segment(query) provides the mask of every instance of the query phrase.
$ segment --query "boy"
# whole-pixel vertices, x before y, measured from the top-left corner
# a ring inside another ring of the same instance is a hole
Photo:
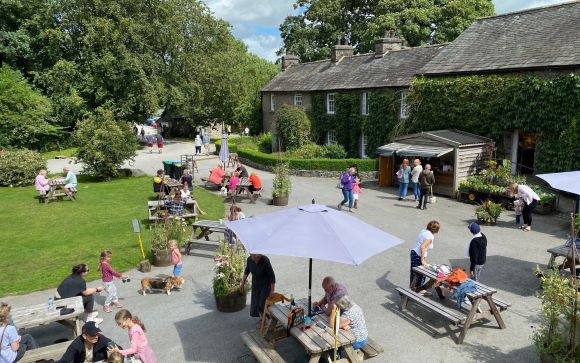
[[[515,220],[514,225],[518,228],[521,222],[521,218],[523,206],[523,202],[522,199],[516,199],[513,204],[514,204]]]

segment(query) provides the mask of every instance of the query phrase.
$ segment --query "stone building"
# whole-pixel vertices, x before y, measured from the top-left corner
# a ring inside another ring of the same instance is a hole
[[[306,112],[311,111],[313,95],[318,94],[325,96],[327,115],[333,115],[335,111],[335,95],[340,92],[359,94],[361,115],[369,115],[368,103],[369,91],[388,90],[399,93],[400,100],[399,117],[406,118],[407,112],[405,100],[411,83],[416,73],[445,46],[439,45],[409,48],[404,46],[404,41],[395,37],[387,37],[377,40],[374,53],[354,55],[352,45],[334,45],[331,51],[331,59],[300,64],[297,56],[285,55],[282,60],[282,72],[261,89],[263,124],[263,130],[275,133],[274,115],[279,106],[286,104],[303,106]],[[365,135],[362,133],[359,143],[359,155],[365,157]],[[329,130],[325,136],[325,143],[336,143],[335,133]]]

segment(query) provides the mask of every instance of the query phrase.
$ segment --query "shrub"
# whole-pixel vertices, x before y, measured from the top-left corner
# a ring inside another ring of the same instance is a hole
[[[311,159],[320,157],[322,154],[322,146],[315,143],[308,143],[292,151],[290,154],[291,157],[301,159]]]
[[[282,162],[279,162],[274,169],[275,176],[273,180],[273,197],[285,197],[289,196],[291,189],[291,180],[289,174],[289,168],[288,163]]]
[[[265,133],[263,133],[255,137],[255,143],[257,144],[258,148],[259,151],[265,153],[271,153],[272,151],[272,134],[269,132]]]
[[[280,137],[283,146],[288,150],[296,149],[309,142],[310,140],[310,133],[311,123],[303,108],[299,106],[289,105],[283,105],[275,112],[275,121],[278,133]]]
[[[77,154],[77,158],[85,164],[84,171],[87,173],[106,180],[118,175],[118,170],[125,160],[129,159],[135,156],[135,152],[138,146],[133,132],[127,123],[115,120],[111,111],[102,108],[98,108],[95,114],[91,114],[85,119],[79,122],[73,136],[78,147]]]
[[[478,220],[487,223],[495,223],[501,214],[504,210],[501,204],[497,204],[492,202],[491,200],[487,200],[477,207],[475,211],[476,216]]]
[[[300,159],[292,157],[283,157],[282,159],[276,155],[262,153],[256,150],[244,149],[238,149],[238,155],[242,157],[262,165],[274,167],[281,160],[288,163],[291,170],[315,170],[338,171],[343,171],[351,164],[357,164],[359,171],[378,171],[378,163],[377,159]]]
[[[347,153],[345,149],[342,145],[338,144],[328,144],[330,145],[326,145],[322,146],[321,151],[321,157],[332,159],[343,159],[347,157]]]
[[[35,151],[24,149],[20,149],[18,150],[0,150],[0,185],[5,186],[23,186],[33,184],[35,177],[40,169],[46,169],[47,164],[41,154]]]

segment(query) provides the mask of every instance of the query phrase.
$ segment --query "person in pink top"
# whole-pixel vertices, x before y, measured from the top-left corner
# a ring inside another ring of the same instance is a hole
[[[40,170],[38,175],[36,176],[35,181],[35,189],[39,192],[43,194],[47,193],[50,190],[49,181],[46,177],[47,172],[43,169],[44,170]]]
[[[117,272],[113,269],[109,263],[112,256],[112,252],[108,250],[101,252],[98,270],[102,272],[102,279],[105,291],[107,292],[107,297],[105,303],[103,307],[104,311],[108,313],[112,311],[111,304],[117,308],[122,308],[123,306],[119,301],[117,294],[117,289],[113,281],[113,277],[121,278],[123,279],[127,277]]]
[[[154,352],[148,344],[147,338],[145,334],[145,327],[144,325],[137,316],[132,316],[128,310],[122,309],[115,316],[115,320],[118,326],[124,329],[127,328],[129,333],[129,337],[131,348],[121,350],[116,347],[111,348],[108,352],[118,352],[125,356],[134,355],[144,363],[156,363],[157,361]]]
[[[353,186],[353,192],[354,204],[354,208],[357,209],[358,207],[359,194],[361,193],[360,183],[360,179],[356,175],[355,178]]]
[[[228,191],[230,191],[231,192],[236,190],[236,188],[240,181],[239,177],[239,173],[235,172],[232,172],[230,179],[229,178]]]
[[[177,240],[170,240],[168,243],[171,251],[172,261],[174,266],[173,273],[174,277],[177,277],[181,275],[183,264],[181,252],[179,250],[178,244]]]
[[[220,163],[218,166],[212,170],[211,169],[209,180],[211,183],[218,184],[222,184],[223,178],[225,174]]]

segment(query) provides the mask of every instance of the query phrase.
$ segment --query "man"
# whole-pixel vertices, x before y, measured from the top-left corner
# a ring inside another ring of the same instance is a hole
[[[416,208],[419,209],[427,209],[427,201],[429,194],[430,189],[435,182],[435,180],[430,164],[426,164],[424,170],[420,173],[419,178],[420,189],[419,204]]]
[[[210,144],[210,138],[208,134],[207,133],[203,135],[203,140],[204,148],[207,156],[208,154],[209,156]]]
[[[239,173],[239,177],[242,178],[247,178],[248,176],[248,172],[245,167],[244,167],[240,161],[238,161],[236,171]]]
[[[322,287],[325,291],[325,295],[322,299],[317,302],[313,303],[314,307],[320,307],[328,317],[334,309],[337,300],[337,296],[342,295],[342,296],[347,295],[347,291],[345,287],[340,284],[335,282],[334,278],[330,276],[326,276],[322,282]]]
[[[47,172],[45,171],[47,170],[41,169],[35,179],[35,188],[38,192],[42,194],[46,194],[50,190],[49,181],[46,177]]]
[[[60,186],[66,194],[70,197],[71,197],[71,189],[75,188],[76,190],[77,184],[77,178],[75,174],[66,167],[64,167],[62,173],[66,175],[64,179],[60,180],[64,182],[64,186]]]
[[[93,321],[91,321],[84,324],[82,328],[82,334],[72,341],[72,342],[61,359],[56,362],[59,363],[76,363],[93,362],[106,361],[108,357],[107,346],[112,340],[101,334],[101,331]]]
[[[169,194],[170,190],[170,186],[169,188],[165,183],[165,178],[164,171],[160,169],[157,171],[157,175],[153,180],[153,190],[156,194],[157,193]]]
[[[467,226],[473,236],[468,244],[467,249],[467,255],[470,259],[470,278],[476,281],[479,281],[480,274],[486,261],[486,252],[487,240],[485,235],[481,233],[480,226],[476,223],[471,223]]]

